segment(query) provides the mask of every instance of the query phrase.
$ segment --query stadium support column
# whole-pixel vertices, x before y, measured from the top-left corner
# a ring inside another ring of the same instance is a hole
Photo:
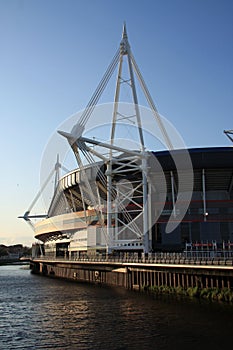
[[[148,193],[147,174],[147,158],[145,154],[145,152],[142,153],[144,153],[142,157],[142,175],[143,195],[143,229],[144,249],[144,253],[146,253],[146,255],[149,251],[149,234],[148,215]]]
[[[175,196],[174,181],[174,176],[172,170],[170,173],[171,178],[171,182],[172,196],[173,209],[173,213],[174,217],[176,217],[176,213],[175,202]]]
[[[111,161],[110,159],[107,163],[107,169],[105,175],[106,173],[107,181],[107,237],[106,254],[111,253],[112,241],[112,166]]]
[[[206,193],[205,178],[205,169],[202,169],[202,191],[203,195],[202,193],[203,197],[203,211],[204,221],[206,221],[208,213],[207,214],[206,205]]]
[[[152,250],[152,226],[153,226],[152,222],[152,218],[154,215],[152,217],[152,187],[150,179],[148,182],[148,222],[149,226],[148,230],[149,240],[149,252],[153,251]]]

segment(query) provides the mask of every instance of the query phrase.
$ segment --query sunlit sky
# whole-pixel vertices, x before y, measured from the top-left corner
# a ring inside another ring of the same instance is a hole
[[[38,192],[40,184],[39,177],[42,154],[50,137],[64,120],[85,107],[120,44],[123,22],[126,21],[131,48],[159,112],[169,120],[179,131],[188,147],[221,146],[231,146],[230,142],[223,133],[223,129],[233,129],[233,0],[227,0],[90,0],[0,0],[0,106],[1,128],[0,146],[1,176],[0,188],[1,194],[1,206],[0,244],[12,244],[21,243],[29,246],[34,240],[33,232],[25,221],[16,218],[25,212]],[[114,91],[108,93],[106,102],[113,102]]]

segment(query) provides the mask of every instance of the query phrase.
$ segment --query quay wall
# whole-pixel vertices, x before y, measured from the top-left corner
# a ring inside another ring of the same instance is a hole
[[[37,258],[30,261],[30,267],[32,272],[46,276],[61,278],[80,282],[84,282],[114,286],[118,286],[133,290],[141,290],[147,287],[157,287],[161,286],[174,287],[181,287],[185,289],[197,287],[202,288],[217,288],[222,289],[227,288],[233,290],[233,269],[232,262],[228,265],[199,264],[155,263],[142,262],[138,263],[131,262],[99,261],[76,261],[53,259],[41,259]]]

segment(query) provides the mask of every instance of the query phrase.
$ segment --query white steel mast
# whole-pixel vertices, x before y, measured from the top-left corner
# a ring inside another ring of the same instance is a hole
[[[148,253],[151,250],[149,236],[149,218],[151,214],[151,202],[148,198],[148,188],[151,188],[148,175],[148,153],[145,147],[142,121],[139,107],[134,74],[135,73],[159,128],[164,138],[165,144],[169,150],[174,148],[152,99],[133,56],[131,50],[129,43],[125,24],[124,23],[121,44],[113,59],[80,119],[78,123],[74,125],[71,133],[59,131],[60,134],[67,138],[75,154],[77,160],[80,167],[83,168],[82,162],[77,155],[79,151],[83,152],[84,156],[90,159],[91,155],[98,156],[106,165],[106,172],[102,175],[106,177],[107,197],[107,234],[108,250],[114,249],[118,243],[128,241],[121,238],[125,232],[130,232],[134,234],[137,240],[142,240],[144,253]],[[102,143],[82,136],[85,126],[100,98],[117,65],[118,65],[117,79],[116,84],[110,136],[110,142]],[[122,173],[129,173],[136,171],[141,172],[141,183],[134,183],[134,190],[140,192],[142,187],[142,205],[133,200],[134,204],[138,208],[138,212],[136,216],[131,217],[123,203],[126,199],[132,202],[132,189],[128,188],[125,193],[118,191],[116,185],[112,181],[114,175],[122,175]],[[139,149],[137,152],[120,147],[116,143],[116,130],[117,124],[122,122],[123,119],[133,123],[136,127],[138,133]],[[127,84],[130,88],[132,96],[132,100],[134,111],[134,115],[122,115],[122,111],[119,111],[120,103],[120,91],[123,84]],[[128,66],[129,79],[124,79],[122,75],[124,57]],[[99,153],[90,146],[99,145],[103,148],[108,150],[108,155],[104,155]],[[120,218],[118,210],[122,210],[127,220],[125,221]],[[114,157],[114,151],[123,153],[121,157]],[[142,229],[140,226],[139,222],[142,222]],[[115,219],[114,228],[112,223]]]
[[[142,181],[143,191],[143,227],[144,251],[147,253],[149,249],[148,232],[149,231],[148,224],[148,206],[147,181],[146,170],[147,172],[145,149],[143,132],[137,94],[136,89],[132,62],[131,51],[128,39],[126,28],[126,24],[124,23],[121,43],[120,44],[120,53],[116,86],[114,102],[114,108],[112,121],[111,138],[111,145],[115,144],[114,143],[115,133],[118,116],[122,117],[120,113],[118,113],[120,90],[122,83],[124,80],[122,76],[122,69],[123,59],[125,55],[127,59],[129,75],[129,79],[127,79],[127,83],[131,87],[133,104],[134,104],[136,122],[138,130],[139,136],[140,145],[141,161]],[[109,160],[107,164],[107,202],[108,210],[107,231],[109,235],[113,232],[112,225],[111,226],[112,218],[112,186],[111,182],[112,176],[112,149],[110,149],[109,156]]]

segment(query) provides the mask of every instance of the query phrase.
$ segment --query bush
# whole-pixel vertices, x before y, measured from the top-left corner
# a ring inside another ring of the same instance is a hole
[[[211,300],[223,301],[228,302],[233,302],[233,291],[227,288],[222,289],[216,288],[205,288],[201,289],[197,286],[193,287],[189,287],[188,289],[184,289],[183,287],[179,286],[175,288],[170,286],[162,285],[160,286],[144,286],[143,290],[147,290],[155,294],[170,294],[185,295],[191,297],[201,298]]]
[[[199,286],[194,286],[196,287],[189,287],[187,290],[187,295],[191,297],[199,297],[200,295],[200,291],[198,287]]]

